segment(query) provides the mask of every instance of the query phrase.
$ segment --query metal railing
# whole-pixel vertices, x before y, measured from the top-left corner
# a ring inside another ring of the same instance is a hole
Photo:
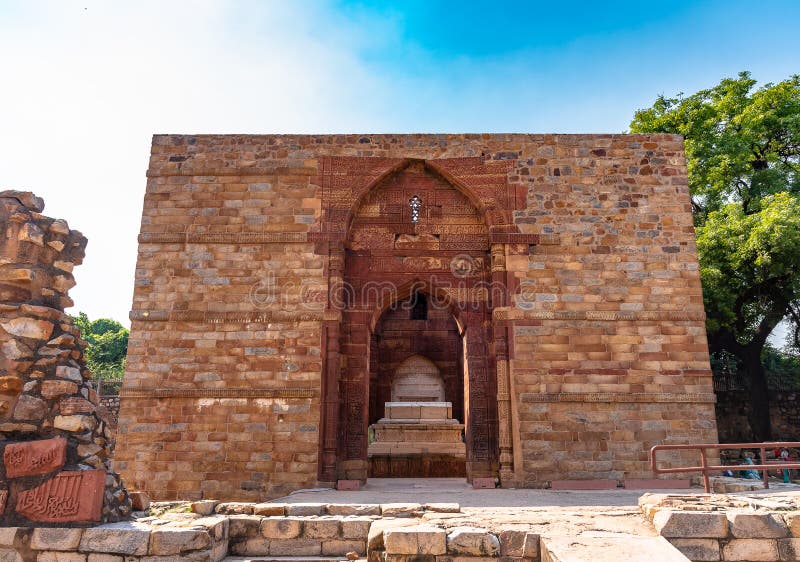
[[[769,488],[768,469],[800,469],[800,462],[794,462],[770,461],[766,463],[766,451],[769,449],[796,448],[800,447],[800,442],[762,442],[760,443],[707,444],[657,445],[650,449],[650,462],[652,471],[656,474],[699,472],[703,473],[704,489],[706,493],[710,493],[709,471],[741,470],[761,470],[765,490]],[[708,465],[706,450],[723,450],[725,449],[756,449],[760,450],[762,464],[744,465]],[[701,466],[670,468],[658,468],[657,452],[664,450],[699,450]]]

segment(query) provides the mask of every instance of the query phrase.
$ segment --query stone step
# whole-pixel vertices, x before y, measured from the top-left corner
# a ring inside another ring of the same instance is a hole
[[[541,536],[541,562],[689,562],[689,559],[665,539],[659,536],[647,537],[597,531],[590,531],[577,536],[549,537]]]
[[[289,556],[285,557],[275,556],[228,556],[220,562],[338,562],[345,561],[349,562],[346,557],[330,557],[322,556],[318,557],[310,556],[302,557],[304,556],[293,557]],[[353,562],[366,562],[365,558],[354,560]]]

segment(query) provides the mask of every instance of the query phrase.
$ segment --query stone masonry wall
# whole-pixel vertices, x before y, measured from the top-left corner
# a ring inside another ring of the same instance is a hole
[[[344,366],[327,359],[345,360],[336,335],[343,315],[329,299],[343,267],[335,253],[347,246],[346,233],[326,232],[336,201],[352,201],[352,215],[371,187],[409,162],[418,162],[466,195],[487,223],[486,263],[507,296],[487,296],[479,291],[451,292],[453,306],[467,306],[479,299],[491,308],[490,369],[480,380],[496,381],[496,406],[481,411],[491,434],[482,470],[499,466],[501,485],[546,486],[557,480],[648,478],[647,449],[655,443],[715,442],[714,404],[682,138],[671,135],[156,135],[153,142],[140,236],[128,363],[120,414],[119,469],[158,500],[211,494],[226,499],[273,498],[290,488],[314,487],[346,434],[325,428],[343,407],[343,423],[361,418],[360,404],[337,399],[329,386]],[[275,434],[286,423],[298,424],[281,435],[281,460],[275,460]],[[454,234],[448,243],[457,250],[460,238]],[[214,482],[205,493],[198,482]],[[442,208],[440,222],[448,221],[447,208]],[[217,477],[222,466],[228,473],[224,481]],[[380,208],[393,213],[392,202]]]
[[[0,420],[0,524],[73,524],[117,520],[130,514],[130,500],[111,464],[112,436],[105,420],[98,411],[99,400],[90,383],[91,373],[86,369],[83,354],[86,344],[80,338],[80,331],[62,309],[73,304],[66,292],[75,284],[71,270],[82,262],[87,241],[78,231],[70,230],[66,222],[41,215],[43,200],[28,192],[4,191],[0,193],[0,226],[4,233],[0,241]]]
[[[748,416],[752,406],[748,391],[724,391],[717,393],[718,401],[716,407],[719,430],[720,443],[742,443],[753,442],[754,438]],[[794,391],[770,391],[770,413],[774,439],[778,441],[787,441],[791,442],[800,440],[800,392]]]

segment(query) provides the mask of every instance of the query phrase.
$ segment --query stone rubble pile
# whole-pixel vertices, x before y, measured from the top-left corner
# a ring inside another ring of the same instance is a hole
[[[91,373],[86,369],[84,355],[86,344],[64,308],[73,305],[67,291],[75,285],[72,269],[82,262],[87,239],[79,232],[68,228],[67,222],[43,216],[44,201],[29,192],[1,191],[0,196],[0,225],[3,229],[0,248],[0,524],[51,523],[79,523],[120,520],[130,514],[130,500],[118,475],[113,472],[110,455],[113,435],[106,421],[98,411],[99,400],[90,383]]]

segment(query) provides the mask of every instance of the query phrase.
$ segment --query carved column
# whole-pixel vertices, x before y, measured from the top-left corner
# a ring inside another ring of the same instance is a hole
[[[329,250],[328,261],[328,279],[329,283],[328,298],[322,330],[323,361],[322,382],[322,419],[320,435],[320,454],[318,474],[321,482],[336,482],[339,406],[339,350],[341,307],[344,298],[343,277],[344,251],[342,247],[334,247]]]
[[[512,481],[514,473],[513,454],[513,445],[511,429],[511,414],[508,341],[507,327],[494,327],[494,339],[496,362],[499,436],[500,459],[500,474],[501,486],[507,486]],[[507,292],[496,290],[505,286],[506,266],[506,249],[504,244],[491,244],[491,265],[494,294],[498,294],[501,302],[491,303],[495,306],[506,306],[509,300]]]

